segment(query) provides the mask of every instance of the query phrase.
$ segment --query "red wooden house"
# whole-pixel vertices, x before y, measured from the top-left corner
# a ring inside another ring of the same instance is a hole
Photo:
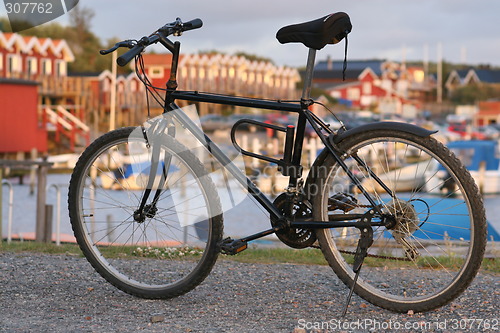
[[[40,80],[43,76],[59,77],[66,76],[67,72],[67,63],[74,61],[74,55],[65,40],[53,40],[49,38],[40,38],[29,36],[24,36],[14,33],[4,33],[0,31],[0,77],[7,78],[18,78],[36,80]]]
[[[64,40],[53,40],[49,38],[40,38],[29,36],[23,36],[16,33],[4,33],[0,31],[0,149],[0,153],[9,153],[28,152],[35,149],[41,152],[47,152],[47,139],[48,135],[46,120],[53,119],[55,127],[66,123],[59,114],[50,118],[40,106],[45,101],[46,97],[50,100],[55,98],[54,92],[50,90],[50,97],[47,93],[47,88],[62,84],[67,74],[67,63],[74,60],[74,56],[70,48]]]
[[[369,109],[382,104],[387,105],[391,104],[395,112],[401,114],[403,105],[410,104],[410,101],[404,97],[392,88],[392,82],[388,80],[383,80],[377,76],[371,68],[368,67],[359,74],[357,81],[347,83],[334,86],[328,90],[331,96],[338,99],[347,100],[351,102],[353,107],[360,108]]]
[[[33,81],[28,81],[17,79],[10,79],[0,78],[0,153],[12,153],[23,152],[27,153],[34,149],[40,152],[47,152],[47,132],[45,126],[39,122],[37,111],[38,109],[38,100],[37,83]]]

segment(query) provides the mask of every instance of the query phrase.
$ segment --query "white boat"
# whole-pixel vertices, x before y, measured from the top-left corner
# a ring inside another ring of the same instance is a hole
[[[377,176],[381,179],[383,183],[393,190],[399,192],[409,192],[424,189],[426,181],[425,176],[434,166],[430,165],[429,161],[422,161],[420,162],[411,164],[398,168],[392,170],[385,173],[376,172]],[[366,178],[362,180],[363,187],[369,192],[377,192],[379,193],[384,191],[382,187],[372,178]]]

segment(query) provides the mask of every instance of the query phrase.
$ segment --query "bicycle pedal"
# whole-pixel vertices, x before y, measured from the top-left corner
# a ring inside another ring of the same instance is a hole
[[[220,251],[222,254],[231,255],[235,255],[247,249],[248,245],[246,241],[243,241],[239,239],[235,240],[234,240],[230,238],[225,238],[227,239],[222,240],[220,244]]]

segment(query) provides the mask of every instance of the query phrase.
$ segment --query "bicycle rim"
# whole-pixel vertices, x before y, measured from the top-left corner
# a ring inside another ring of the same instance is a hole
[[[389,196],[366,169],[349,157],[345,161],[382,210],[395,216],[395,225],[388,227],[374,227],[373,244],[369,250],[354,292],[376,305],[396,311],[425,311],[444,305],[460,294],[471,282],[480,266],[485,245],[486,224],[483,204],[477,189],[470,175],[452,153],[434,139],[418,137],[397,132],[367,134],[340,144],[348,155],[355,152],[363,161],[395,193],[394,197]],[[356,228],[337,228],[318,231],[318,237],[325,256],[336,273],[347,285],[352,285],[354,275],[352,265],[360,233]],[[315,211],[319,219],[326,220],[328,215],[341,213],[328,199],[338,193],[346,193],[348,198],[358,206],[349,212],[368,212],[369,203],[343,171],[330,158],[325,165],[328,169],[322,192],[315,204]]]
[[[155,177],[155,188],[161,181],[161,173],[167,171],[167,179],[156,205],[151,205],[156,191],[153,187],[145,206],[153,207],[141,222],[134,219],[134,213],[140,205],[151,170],[151,147],[142,139],[129,137],[133,128],[112,133],[90,146],[77,165],[70,186],[70,211],[73,228],[78,241],[85,255],[99,273],[118,288],[135,295],[150,298],[164,298],[177,296],[192,289],[206,277],[218,256],[217,243],[222,238],[222,218],[217,194],[200,161],[184,147],[171,138],[167,138],[161,150],[159,170]]]

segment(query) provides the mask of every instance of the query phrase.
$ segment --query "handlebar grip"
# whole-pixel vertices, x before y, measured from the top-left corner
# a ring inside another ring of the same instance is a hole
[[[197,18],[190,21],[186,22],[183,24],[184,28],[184,31],[186,31],[201,28],[203,25],[203,23],[201,19]]]
[[[119,57],[118,56],[117,63],[118,65],[123,67],[124,66],[128,64],[134,57],[138,55],[144,50],[145,46],[141,45],[135,45],[134,47]]]

